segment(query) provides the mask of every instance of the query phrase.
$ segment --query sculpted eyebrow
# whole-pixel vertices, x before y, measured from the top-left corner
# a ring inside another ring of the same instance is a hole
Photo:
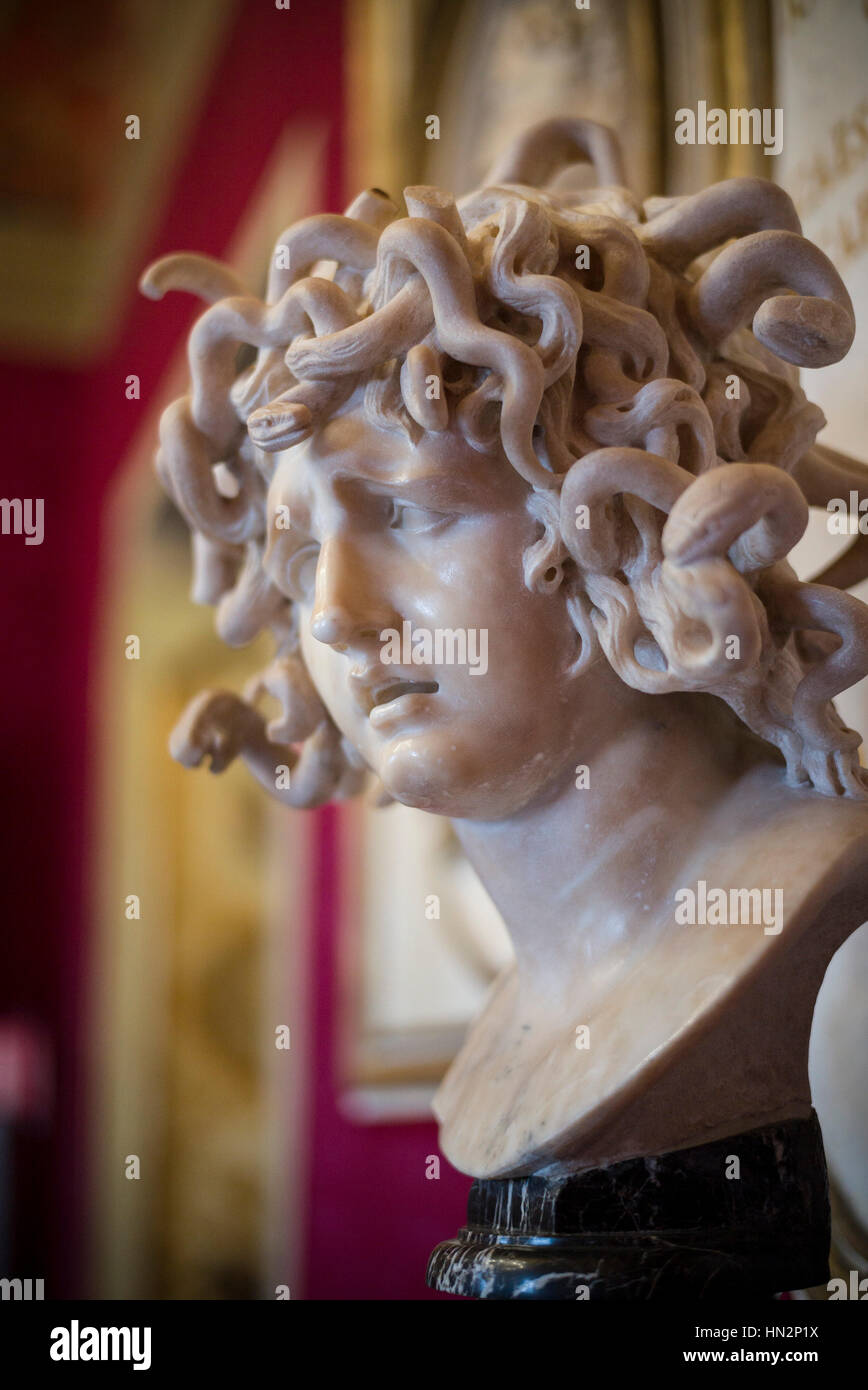
[[[357,494],[390,497],[406,496],[425,504],[427,500],[433,507],[438,501],[443,505],[459,509],[478,509],[480,505],[479,485],[474,489],[472,478],[442,467],[428,470],[397,472],[389,477],[376,479],[361,476],[357,473],[336,475],[332,480],[336,496],[341,500],[352,501]]]

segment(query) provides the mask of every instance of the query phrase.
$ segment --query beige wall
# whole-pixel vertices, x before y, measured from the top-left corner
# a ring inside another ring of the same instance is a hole
[[[775,176],[793,195],[806,232],[835,262],[853,299],[858,323],[855,343],[845,361],[816,373],[803,373],[806,393],[824,409],[829,423],[822,440],[868,463],[868,91],[868,8],[854,0],[774,0],[777,103],[784,109],[784,147]],[[863,1229],[868,1231],[868,1090],[865,1069],[868,1052],[868,926],[864,926],[846,943],[831,964],[818,1001],[811,1050],[811,1076],[815,1102],[823,1128],[830,1170]],[[809,577],[843,547],[841,540],[828,535],[823,514],[814,514],[808,535],[797,549],[796,564],[802,577]],[[868,731],[868,681],[863,681],[836,702],[848,724]],[[868,601],[867,582],[856,591]]]

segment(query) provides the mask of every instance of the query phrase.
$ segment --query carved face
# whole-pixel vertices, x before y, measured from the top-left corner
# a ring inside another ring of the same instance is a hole
[[[524,582],[522,555],[540,537],[540,525],[527,510],[528,487],[499,451],[486,455],[471,448],[456,430],[425,434],[415,447],[403,433],[379,430],[365,417],[358,393],[338,415],[282,456],[269,493],[269,542],[265,563],[272,581],[300,607],[302,651],[308,671],[335,723],[398,801],[453,816],[493,819],[512,813],[570,773],[577,738],[576,677],[567,673],[576,658],[578,640],[561,596],[532,593]]]

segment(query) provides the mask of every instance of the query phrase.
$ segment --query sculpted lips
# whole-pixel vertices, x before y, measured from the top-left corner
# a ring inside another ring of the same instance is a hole
[[[395,679],[376,688],[373,693],[374,702],[369,715],[370,725],[379,731],[384,731],[391,727],[426,714],[428,701],[439,689],[438,682]]]
[[[350,673],[350,685],[356,704],[374,728],[381,729],[393,723],[422,713],[427,702],[439,689],[439,683],[431,680],[416,680],[396,671],[389,672],[382,666],[378,665],[367,669],[357,669]]]
[[[434,694],[439,690],[438,682],[430,682],[399,680],[394,680],[377,687],[373,692],[373,708],[381,706],[407,694]]]
[[[379,663],[368,668],[357,668],[350,673],[350,686],[357,706],[373,727],[379,729],[422,712],[429,698],[439,691],[439,682],[413,679],[393,668],[391,672]]]

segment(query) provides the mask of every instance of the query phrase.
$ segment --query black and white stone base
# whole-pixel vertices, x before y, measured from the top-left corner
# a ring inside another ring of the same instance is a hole
[[[474,1298],[564,1300],[724,1299],[740,1296],[763,1297],[828,1281],[830,1218],[827,1176],[820,1127],[814,1112],[809,1119],[797,1119],[652,1157],[637,1158],[559,1178],[539,1177],[474,1181],[469,1196],[468,1221],[455,1238],[437,1246],[429,1261],[427,1281],[434,1289]]]

